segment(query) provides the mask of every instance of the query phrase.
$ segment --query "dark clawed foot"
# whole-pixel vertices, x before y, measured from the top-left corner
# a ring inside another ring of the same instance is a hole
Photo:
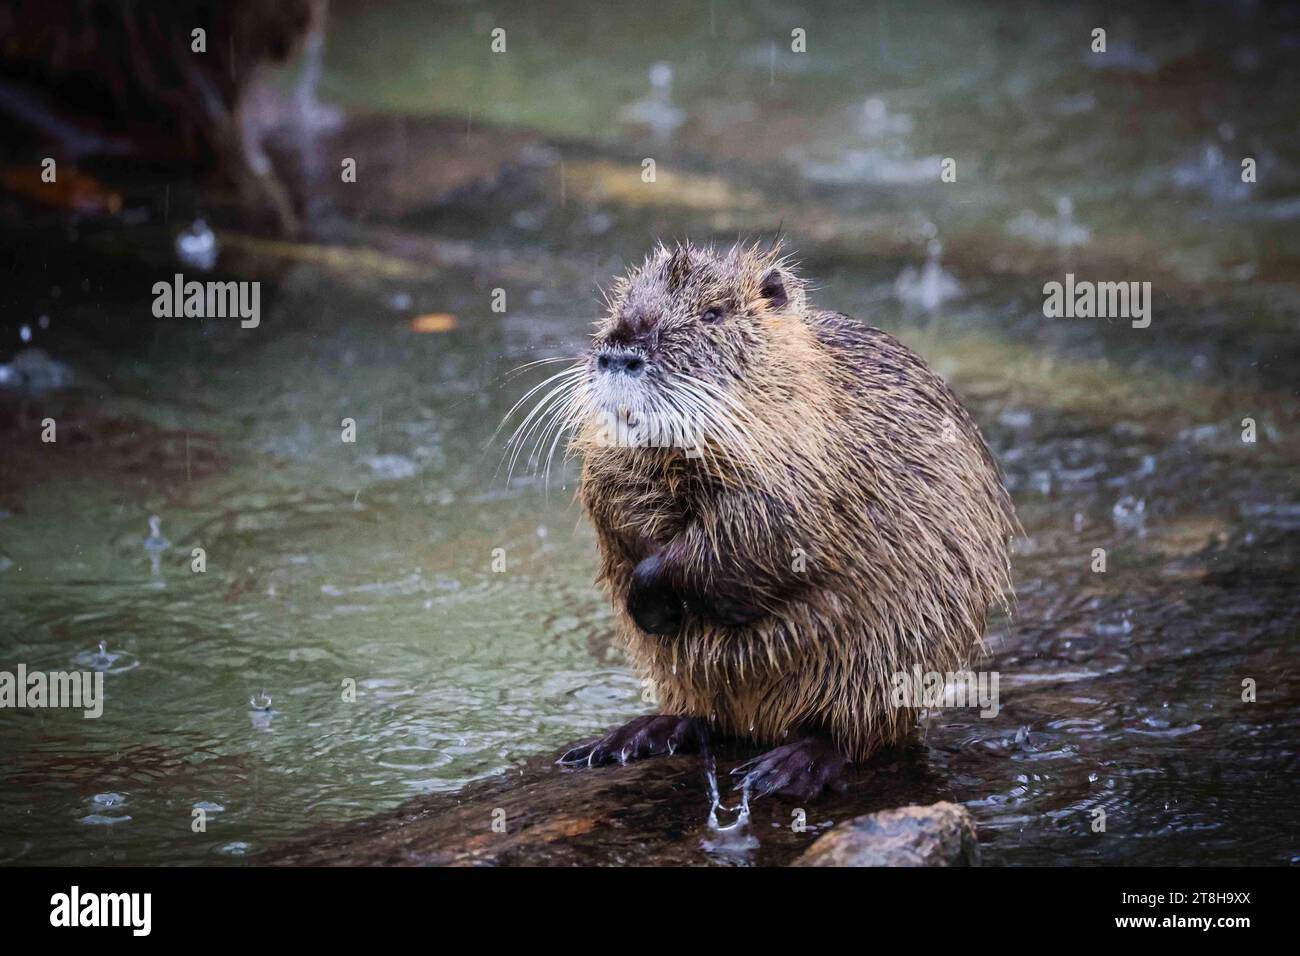
[[[685,607],[682,598],[663,578],[662,569],[663,563],[659,554],[653,554],[639,562],[633,573],[626,604],[626,609],[639,628],[651,634],[662,635],[675,633],[680,630],[685,614]]]
[[[577,746],[561,756],[557,763],[569,766],[595,766],[616,761],[622,763],[643,757],[690,750],[698,747],[702,736],[698,718],[670,715],[647,715],[636,718],[600,739]]]
[[[733,776],[744,774],[736,789],[748,789],[751,797],[755,799],[772,793],[795,800],[809,801],[820,795],[827,785],[835,783],[842,775],[848,761],[831,742],[822,738],[810,737],[774,749],[731,770]]]

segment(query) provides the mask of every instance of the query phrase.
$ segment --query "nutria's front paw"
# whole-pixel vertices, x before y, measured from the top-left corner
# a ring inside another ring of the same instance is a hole
[[[765,613],[763,609],[746,601],[723,594],[707,595],[691,602],[691,609],[700,616],[722,625],[737,628],[746,626],[760,619]]]
[[[594,766],[616,761],[622,763],[642,757],[692,750],[698,747],[703,737],[703,723],[697,718],[674,715],[647,715],[636,718],[599,739],[575,747],[564,754],[557,762],[569,766],[589,765]]]
[[[818,797],[826,787],[837,782],[844,772],[847,760],[831,741],[818,737],[809,737],[774,749],[731,770],[733,776],[743,776],[736,789],[747,790],[753,799],[772,793],[799,801],[808,801]]]
[[[671,634],[679,631],[685,616],[685,603],[679,593],[668,583],[663,572],[663,560],[659,554],[653,554],[638,563],[633,573],[626,602],[627,612],[641,629],[649,633],[658,635]]]

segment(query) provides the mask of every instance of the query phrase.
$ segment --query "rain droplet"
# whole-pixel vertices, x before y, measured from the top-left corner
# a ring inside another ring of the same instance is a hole
[[[162,536],[160,529],[161,525],[160,515],[150,515],[149,522],[150,534],[145,540],[143,546],[146,551],[157,553],[168,550],[172,543]]]
[[[93,659],[97,667],[107,668],[113,664],[117,658],[117,654],[111,654],[107,649],[107,645],[105,639],[98,642],[98,650]]]
[[[186,266],[206,272],[215,267],[219,253],[219,246],[215,234],[203,219],[196,219],[192,225],[178,235],[176,241],[176,251],[179,258]]]
[[[1132,495],[1125,495],[1114,504],[1112,511],[1112,515],[1115,526],[1120,530],[1143,531],[1145,523],[1145,501]]]

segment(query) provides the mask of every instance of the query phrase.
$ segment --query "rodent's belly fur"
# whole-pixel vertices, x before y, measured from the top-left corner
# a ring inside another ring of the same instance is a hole
[[[846,317],[820,312],[807,321],[817,336],[832,347],[839,371],[816,413],[834,417],[823,439],[824,462],[791,454],[792,479],[780,496],[753,492],[754,509],[782,505],[778,530],[763,560],[798,547],[808,556],[802,587],[760,619],[744,627],[722,626],[692,615],[674,635],[658,636],[640,630],[624,608],[633,570],[648,546],[661,546],[687,522],[712,506],[688,481],[670,487],[630,486],[627,470],[587,462],[581,496],[596,526],[602,559],[600,579],[615,606],[618,630],[638,671],[653,683],[662,712],[706,717],[724,734],[775,745],[809,733],[828,733],[848,756],[861,761],[879,748],[903,742],[915,724],[916,710],[892,703],[893,674],[962,671],[981,640],[989,608],[1010,594],[1008,550],[1015,519],[995,465],[976,427],[947,386],[914,355],[890,336]],[[749,528],[742,522],[725,553],[731,556]],[[654,507],[645,510],[646,493],[657,497]]]

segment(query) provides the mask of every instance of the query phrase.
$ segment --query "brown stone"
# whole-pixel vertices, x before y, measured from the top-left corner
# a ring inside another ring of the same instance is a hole
[[[795,866],[979,866],[979,850],[973,821],[967,810],[957,803],[940,802],[927,806],[909,806],[856,817],[819,838],[811,847],[794,861]]]

